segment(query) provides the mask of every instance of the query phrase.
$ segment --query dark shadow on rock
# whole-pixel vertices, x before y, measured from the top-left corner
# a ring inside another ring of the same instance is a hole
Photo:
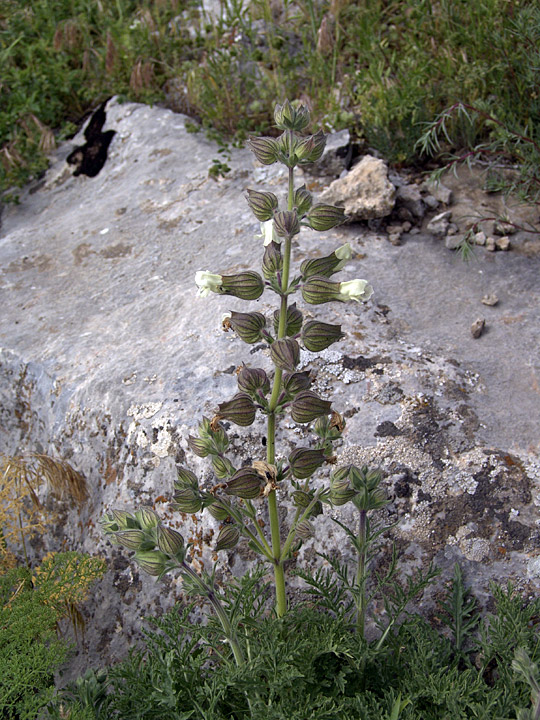
[[[112,130],[102,132],[103,125],[105,124],[106,116],[105,109],[108,99],[98,107],[91,117],[84,132],[86,142],[84,145],[76,147],[67,158],[67,162],[72,165],[77,165],[73,175],[77,176],[82,174],[91,177],[96,177],[103,167],[107,159],[107,151],[113,137],[116,133]]]

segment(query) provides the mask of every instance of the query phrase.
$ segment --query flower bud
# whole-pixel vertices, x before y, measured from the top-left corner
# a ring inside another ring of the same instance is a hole
[[[335,342],[339,341],[344,335],[341,331],[341,325],[334,325],[317,321],[308,321],[302,329],[302,341],[306,349],[312,352],[319,352],[325,349]]]
[[[266,319],[264,315],[258,312],[242,313],[232,311],[229,318],[224,319],[223,328],[231,327],[243,341],[249,344],[253,344],[259,341],[263,338],[262,331],[266,325]]]
[[[329,496],[331,503],[336,506],[340,506],[345,504],[351,500],[356,496],[356,491],[351,488],[347,479],[332,483]]]
[[[274,214],[274,225],[277,235],[281,237],[291,237],[300,232],[300,226],[297,213],[295,210],[279,211]]]
[[[363,466],[359,468],[355,465],[349,465],[349,476],[352,486],[357,490],[365,488],[370,492],[378,487],[382,479],[380,471],[368,468],[368,466]]]
[[[241,426],[249,426],[254,422],[256,413],[256,408],[251,398],[246,393],[237,393],[231,400],[220,404],[218,407],[219,409],[216,417],[219,419],[225,419]]]
[[[231,476],[234,473],[235,469],[231,462],[227,458],[220,455],[216,455],[212,457],[212,464],[214,473],[218,479],[224,479]]]
[[[153,509],[149,507],[144,506],[136,510],[134,514],[137,521],[138,521],[139,525],[142,530],[149,530],[155,527],[159,524],[159,517]]]
[[[259,298],[263,292],[264,288],[264,283],[261,277],[257,272],[251,271],[246,271],[230,276],[222,276],[221,289],[222,294],[235,296],[241,299],[250,300],[254,300]]]
[[[291,414],[294,421],[300,423],[306,423],[311,421],[322,415],[331,413],[331,402],[322,399],[312,391],[307,390],[299,393],[294,399],[291,406]]]
[[[308,370],[303,372],[298,372],[284,375],[282,380],[284,390],[288,400],[293,399],[298,393],[309,389],[311,385],[310,374]]]
[[[143,530],[137,529],[127,529],[115,533],[114,537],[117,543],[131,550],[139,550],[146,539],[146,534]]]
[[[320,276],[312,276],[303,285],[301,289],[302,295],[305,301],[310,304],[322,304],[336,299],[339,295],[339,283],[333,282],[328,280],[324,277]]]
[[[163,574],[166,568],[167,555],[159,551],[140,551],[135,553],[134,558],[141,568],[151,576],[159,576]]]
[[[261,487],[261,478],[258,472],[253,467],[244,467],[237,471],[228,483],[225,489],[226,494],[231,495],[245,499],[254,499],[260,495]]]
[[[237,379],[239,390],[252,395],[256,394],[260,390],[265,395],[270,391],[270,383],[266,372],[260,368],[249,368],[244,365],[240,371]]]
[[[277,273],[282,271],[283,265],[283,259],[279,244],[273,241],[266,246],[263,258],[262,265],[262,270],[263,274],[266,279],[271,279],[275,277]]]
[[[274,210],[278,207],[278,200],[275,194],[270,192],[266,192],[248,189],[247,192],[248,193],[247,200],[249,206],[256,218],[262,222],[268,221],[272,219]]]
[[[100,521],[104,534],[112,534],[125,529],[138,528],[138,524],[129,512],[118,510],[113,510],[109,513],[106,513]]]
[[[189,435],[187,441],[189,448],[198,456],[202,458],[206,457],[211,453],[212,449],[212,441],[208,438],[199,438]]]
[[[292,494],[293,502],[296,507],[303,508],[307,508],[313,499],[311,494],[305,491],[301,490],[295,490]]]
[[[290,130],[301,131],[309,124],[310,120],[309,110],[302,104],[299,103],[291,104],[287,99],[282,105],[276,104],[274,111],[274,117],[276,128],[283,130]]]
[[[306,217],[307,224],[314,230],[319,231],[324,231],[329,230],[344,222],[347,218],[344,212],[343,208],[325,204],[317,204],[310,209]]]
[[[177,470],[177,478],[174,484],[175,489],[180,490],[186,488],[190,488],[198,492],[198,482],[197,478],[194,473],[183,467],[179,467]]]
[[[322,450],[318,449],[296,448],[289,456],[289,462],[292,474],[298,479],[307,479],[327,460]]]
[[[299,143],[297,144],[295,152],[300,165],[310,164],[315,162],[320,159],[324,151],[326,143],[326,137],[320,129],[316,134],[305,138]]]
[[[259,162],[264,165],[269,165],[278,161],[279,157],[279,144],[276,139],[268,137],[249,137],[247,142],[251,150]]]
[[[213,518],[219,521],[223,521],[228,518],[230,514],[229,509],[222,505],[219,501],[215,501],[210,505],[206,508]]]
[[[173,509],[189,514],[193,514],[200,511],[203,505],[200,493],[194,489],[189,487],[185,487],[176,491],[173,496],[174,503],[172,505]]]
[[[219,532],[215,548],[216,551],[232,549],[236,546],[240,537],[240,533],[237,527],[231,524],[226,524]]]
[[[174,529],[160,525],[157,530],[157,543],[159,550],[169,556],[174,557],[184,549],[184,539],[182,535]]]
[[[295,368],[299,361],[300,355],[300,348],[296,340],[289,338],[284,338],[274,341],[270,347],[270,354],[273,362],[277,367],[294,373]]]
[[[295,191],[293,201],[293,205],[296,209],[297,213],[299,217],[303,217],[310,209],[312,204],[312,197],[311,193],[307,190],[305,184]]]
[[[287,313],[285,335],[288,336],[294,336],[299,332],[302,326],[303,319],[303,315],[297,308],[295,302],[291,305],[287,307]],[[280,315],[280,311],[277,309],[274,313],[274,329],[276,334],[278,335]]]
[[[297,524],[296,529],[296,535],[303,540],[307,540],[314,536],[314,528],[312,524],[309,520],[305,519]]]
[[[203,297],[209,296],[210,292],[219,293],[221,292],[222,279],[221,275],[211,273],[207,271],[198,271],[195,275],[195,282],[199,289],[198,294]]]

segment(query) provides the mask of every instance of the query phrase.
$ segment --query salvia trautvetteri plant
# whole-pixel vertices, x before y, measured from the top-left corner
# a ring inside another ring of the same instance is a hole
[[[312,535],[323,503],[338,505],[359,501],[360,490],[349,479],[359,473],[352,467],[334,469],[328,485],[314,489],[309,479],[325,464],[335,462],[333,445],[341,436],[345,422],[330,402],[313,391],[309,372],[298,371],[301,347],[317,354],[344,337],[340,326],[313,319],[305,321],[302,312],[291,299],[296,292],[311,306],[329,302],[368,301],[373,291],[365,279],[338,281],[333,278],[353,255],[348,242],[327,256],[304,260],[294,274],[292,270],[292,242],[304,225],[316,231],[328,231],[347,219],[341,208],[315,202],[305,186],[294,187],[294,167],[316,162],[322,156],[326,138],[320,131],[313,135],[302,134],[311,121],[306,106],[286,101],[275,108],[275,124],[282,133],[279,137],[254,137],[249,140],[251,150],[261,164],[283,163],[288,169],[288,190],[285,208],[281,208],[276,194],[254,189],[247,190],[247,203],[261,225],[264,248],[260,273],[250,270],[231,275],[199,271],[194,278],[202,297],[215,293],[254,302],[266,291],[277,296],[277,307],[271,318],[258,311],[231,312],[223,319],[223,330],[232,330],[247,344],[266,343],[274,367],[269,376],[264,369],[243,365],[237,374],[238,393],[218,406],[213,418],[202,418],[197,435],[188,437],[190,451],[210,461],[216,481],[205,487],[191,470],[183,466],[177,470],[173,508],[185,513],[207,512],[222,523],[215,550],[231,550],[242,538],[273,568],[275,583],[275,609],[278,616],[285,615],[287,604],[284,566],[301,543]],[[148,507],[132,513],[114,510],[103,519],[103,529],[118,543],[135,552],[134,558],[147,573],[159,577],[172,570],[182,573],[186,588],[206,596],[218,615],[238,663],[243,654],[211,578],[197,573],[189,562],[189,549],[180,533],[163,525],[156,513]],[[223,421],[245,427],[252,424],[259,412],[267,417],[266,454],[247,467],[237,467],[227,453],[229,442]],[[289,416],[295,423],[311,425],[317,440],[309,446],[294,448],[284,460],[277,456],[275,442],[277,420]],[[289,527],[281,527],[278,510],[279,499],[288,492],[296,509]],[[269,532],[257,522],[257,503],[267,503]]]

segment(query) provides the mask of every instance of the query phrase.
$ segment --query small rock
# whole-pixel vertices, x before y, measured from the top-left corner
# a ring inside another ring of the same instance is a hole
[[[390,234],[389,234],[388,238],[391,244],[397,246],[401,245],[401,233],[392,233]]]
[[[474,243],[477,245],[481,246],[485,246],[486,244],[486,236],[484,232],[480,231],[474,234]]]
[[[399,206],[404,207],[415,217],[419,219],[423,219],[425,212],[425,208],[419,188],[415,185],[403,185],[398,188],[396,194],[396,204]]]
[[[415,219],[414,218],[411,212],[405,207],[401,207],[397,209],[397,215],[398,219],[404,222],[411,222]]]
[[[457,250],[462,244],[465,237],[461,234],[456,234],[454,235],[448,235],[445,239],[445,247],[450,250]]]
[[[412,227],[412,223],[407,220],[402,223],[402,231],[406,233],[410,231]]]
[[[403,232],[403,229],[401,225],[389,225],[386,227],[386,231],[389,235]]]
[[[457,234],[459,229],[457,225],[453,223],[450,223],[447,230],[447,235],[453,235]]]
[[[353,220],[366,220],[385,217],[390,214],[394,206],[396,189],[389,181],[387,175],[387,166],[383,161],[367,154],[347,174],[344,178],[333,181],[330,185],[320,196],[322,202],[343,206],[346,214]]]
[[[496,221],[494,225],[494,229],[493,231],[495,235],[504,236],[510,235],[516,233],[516,227],[512,224],[507,222],[501,221]]]
[[[496,248],[502,251],[508,251],[510,247],[510,242],[509,237],[505,235],[506,236],[500,237],[496,237],[495,240],[495,244]]]
[[[451,215],[451,211],[445,211],[434,216],[429,222],[427,226],[427,231],[435,235],[442,236],[446,235],[450,222]]]
[[[493,294],[483,295],[481,302],[486,305],[490,306],[494,306],[498,304],[498,299],[497,295]]]
[[[495,241],[493,237],[488,237],[486,240],[486,249],[490,252],[494,252],[495,250]]]
[[[478,339],[482,334],[484,330],[485,326],[485,318],[478,318],[471,326],[471,334],[474,339]]]
[[[437,200],[445,205],[450,205],[453,199],[453,195],[452,190],[443,185],[441,182],[437,182],[429,180],[424,183],[424,188]]]
[[[430,209],[434,210],[439,206],[439,202],[433,195],[429,194],[423,198],[423,200],[425,205]]]

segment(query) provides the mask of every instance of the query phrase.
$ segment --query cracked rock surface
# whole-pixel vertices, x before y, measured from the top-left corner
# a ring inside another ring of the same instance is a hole
[[[105,130],[115,130],[105,166],[96,177],[74,177],[65,160],[81,137],[60,147],[45,178],[23,195],[21,204],[4,210],[0,237],[0,451],[41,451],[64,457],[87,478],[91,499],[80,515],[64,508],[61,522],[35,544],[35,550],[63,546],[106,555],[110,569],[86,606],[87,630],[72,672],[122,657],[139,636],[143,616],[160,613],[183,595],[177,577],[157,583],[137,569],[123,549],[112,548],[99,532],[98,521],[105,510],[151,504],[192,542],[194,564],[209,567],[218,523],[206,514],[195,520],[169,510],[176,465],[187,464],[208,484],[213,480],[206,464],[188,451],[186,440],[203,414],[211,416],[218,403],[236,393],[235,369],[243,362],[270,370],[271,363],[264,346],[248,346],[220,328],[223,312],[245,309],[248,304],[230,297],[197,298],[193,278],[197,269],[225,273],[258,268],[262,253],[259,226],[243,199],[248,186],[286,196],[286,170],[279,166],[257,167],[249,150],[233,150],[230,174],[216,181],[207,176],[217,148],[201,134],[187,133],[182,116],[163,109],[109,102]],[[348,241],[355,252],[339,278],[366,278],[376,290],[369,305],[343,304],[302,306],[305,316],[341,324],[347,338],[318,355],[302,352],[301,365],[313,368],[316,388],[348,420],[338,460],[381,466],[390,503],[383,513],[392,523],[404,574],[435,561],[447,577],[458,560],[473,591],[486,594],[490,580],[511,580],[526,594],[540,588],[540,388],[539,245],[533,236],[513,236],[510,251],[496,254],[480,247],[467,265],[446,249],[444,239],[426,231],[427,222],[442,209],[434,205],[416,227],[412,211],[397,246],[365,223],[350,224],[321,235],[303,228],[294,251],[294,263],[329,252]],[[355,522],[348,506],[325,511],[315,522],[315,536],[298,551],[297,564],[317,563],[316,551],[353,557],[343,533],[331,518]],[[249,429],[230,427],[231,446],[245,462],[264,458],[262,417]],[[278,431],[282,455],[313,436],[287,416]],[[255,558],[242,546],[220,556],[220,574],[243,571]],[[270,315],[277,305],[267,292],[249,307]],[[324,183],[298,173],[297,183],[311,185],[317,202]],[[475,340],[469,329],[480,313],[486,320],[483,334]],[[421,202],[418,193],[400,191],[409,204]],[[496,294],[498,303],[482,305],[482,298]],[[291,580],[294,592],[302,592],[298,580]],[[375,561],[384,565],[389,548]],[[452,195],[459,201],[459,187],[452,186]]]

